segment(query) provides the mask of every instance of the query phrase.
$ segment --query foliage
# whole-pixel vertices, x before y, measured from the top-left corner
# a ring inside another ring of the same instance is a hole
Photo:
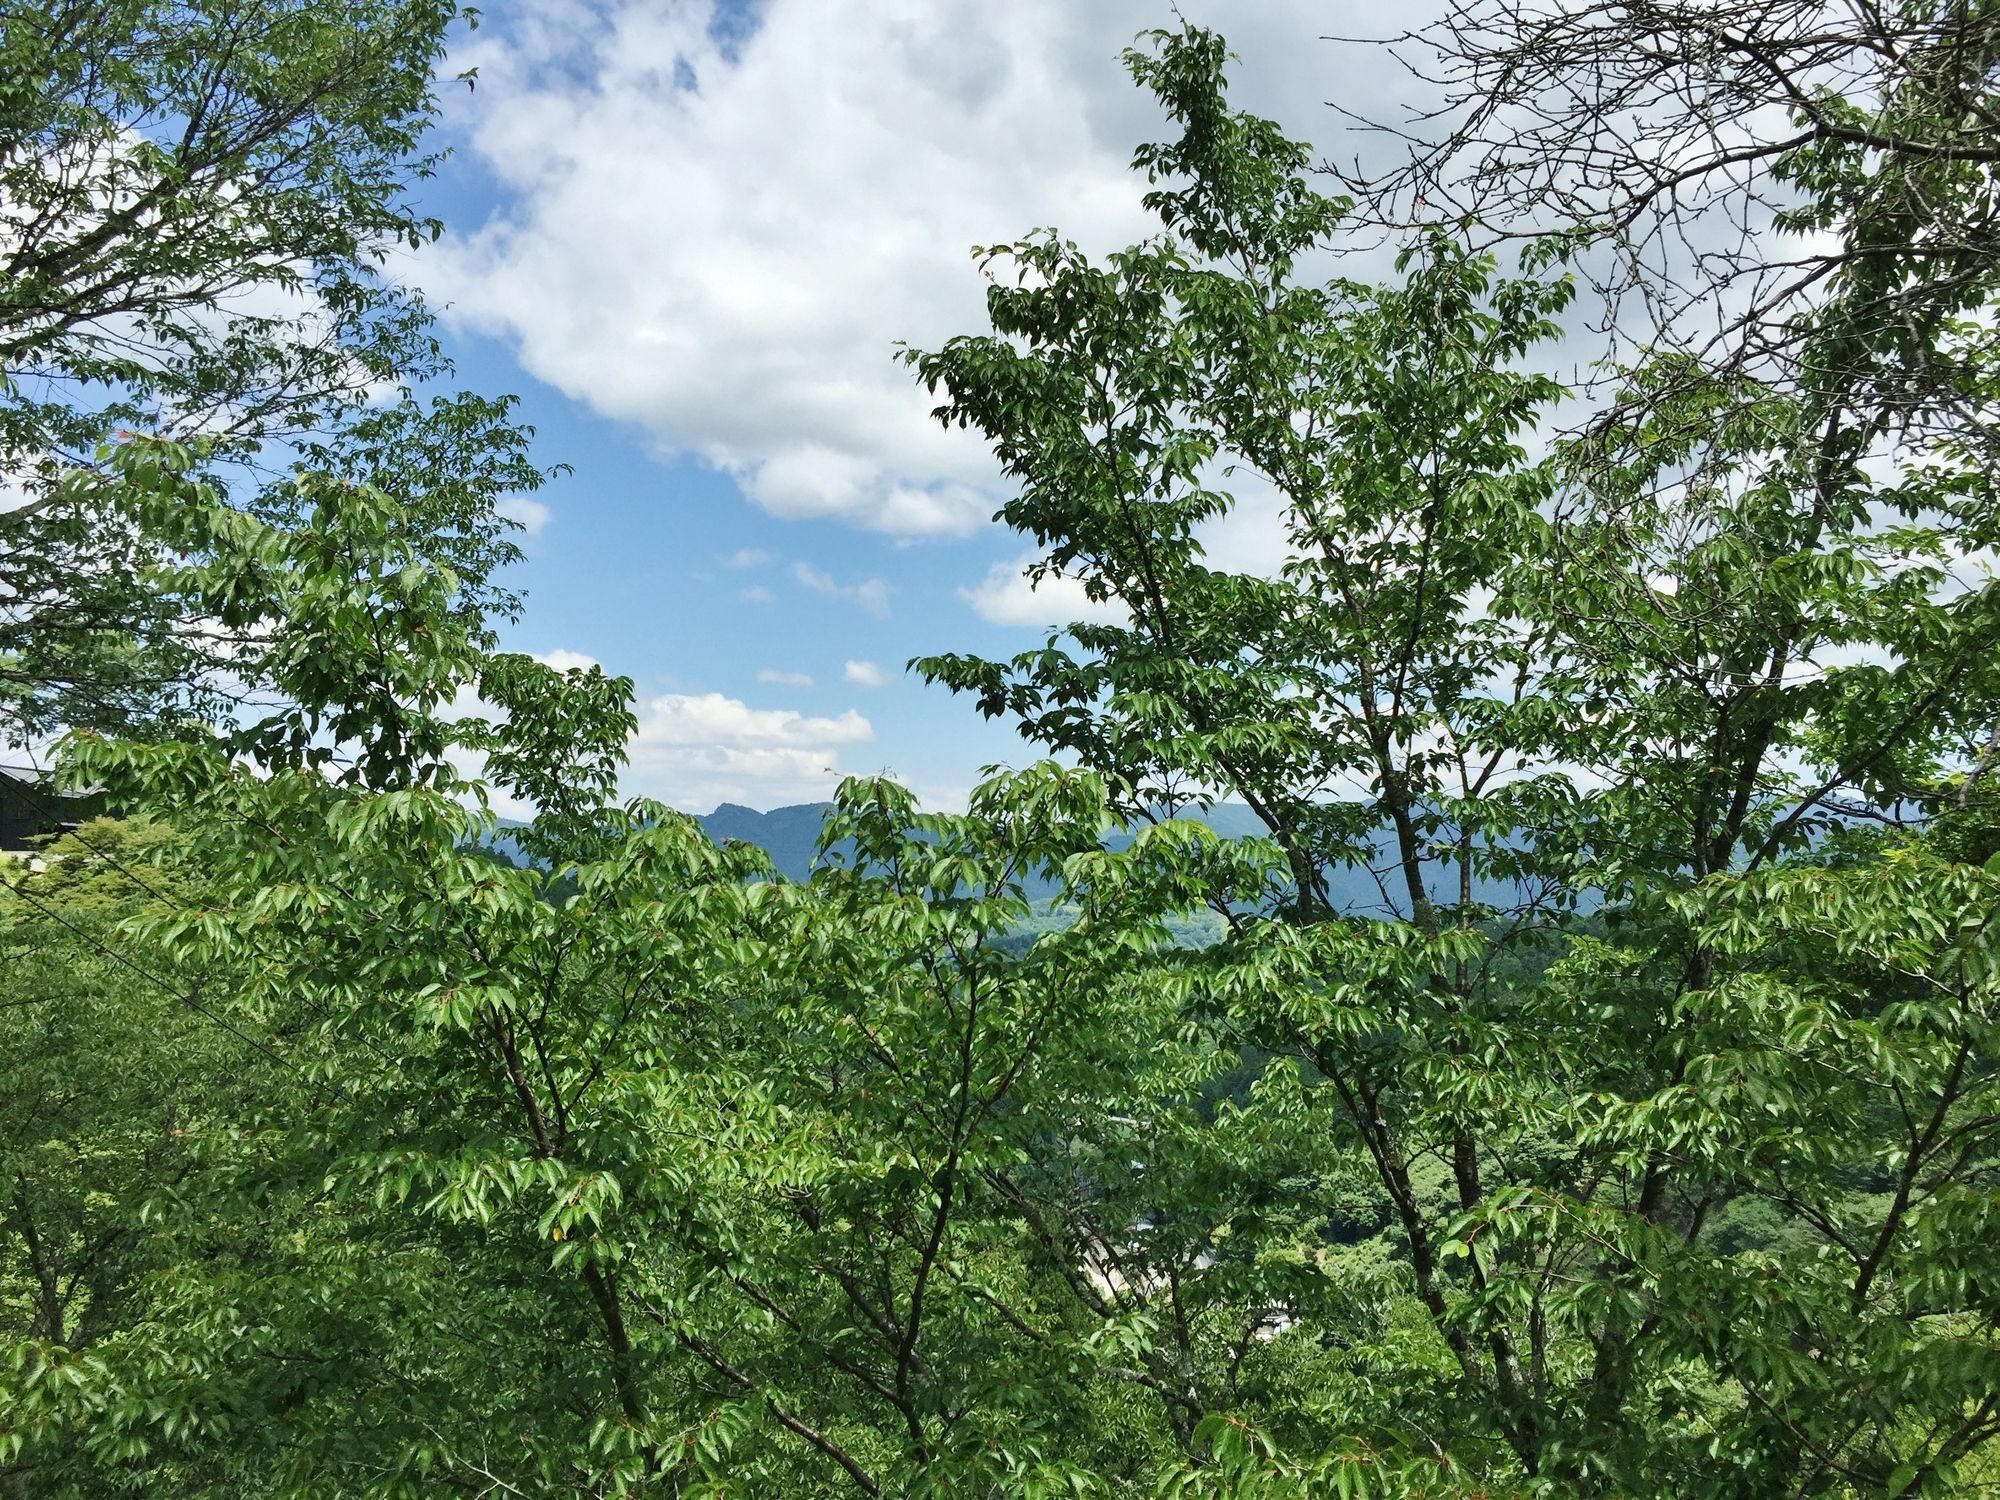
[[[1559,232],[1598,298],[1596,322],[1617,357],[1612,376],[1671,351],[1703,378],[1807,390],[1830,375],[1845,386],[1854,409],[1916,462],[1931,445],[1973,447],[1991,467],[1990,385],[1996,351],[1987,308],[2000,287],[1994,217],[2000,14],[1990,4],[1905,0],[1855,7],[1810,0],[1749,0],[1723,9],[1691,0],[1583,0],[1555,7],[1512,0],[1454,0],[1386,49],[1422,85],[1431,108],[1400,137],[1400,161],[1346,174],[1373,223],[1396,226],[1441,217],[1492,241]],[[1646,404],[1647,389],[1628,386],[1590,414],[1599,419]]]
[[[0,485],[0,730],[14,742],[68,726],[107,729],[217,717],[263,685],[243,673],[245,645],[156,587],[162,544],[99,486],[77,481],[124,428],[190,443],[245,508],[265,515],[295,503],[287,461],[258,454],[278,443],[302,466],[396,488],[483,609],[510,613],[517,601],[487,579],[516,554],[493,501],[543,482],[507,401],[464,396],[418,401],[406,388],[447,374],[420,297],[382,275],[385,255],[434,240],[441,227],[412,208],[407,190],[436,164],[421,141],[436,107],[432,69],[461,10],[452,0],[374,0],[331,8],[292,0],[68,0],[54,6],[9,0],[0,9]]]
[[[248,1393],[221,1372],[231,1350],[226,1302],[265,1242],[258,1220],[280,1205],[218,1191],[243,1152],[239,1139],[277,1084],[257,1054],[112,942],[121,922],[166,901],[191,900],[189,884],[158,864],[173,839],[160,825],[96,820],[54,842],[39,873],[12,867],[0,899],[6,1026],[0,1034],[0,1246],[0,1370],[0,1475],[24,1469],[44,1492],[103,1492],[125,1487],[120,1470],[150,1450],[174,1448],[196,1383],[209,1404],[225,1407]],[[73,1423],[90,1429],[63,1442]]]
[[[426,489],[473,533],[487,503],[395,416],[363,447],[326,449],[281,506],[239,505],[185,444],[135,438],[66,480],[155,541],[160,590],[246,643],[270,699],[207,734],[71,735],[65,773],[158,821],[92,828],[5,899],[9,989],[92,1089],[51,1094],[8,1045],[5,1253],[8,1371],[0,1424],[9,1493],[1320,1495],[1937,1495],[1990,1480],[2000,1422],[1995,1246],[2000,874],[1984,730],[1995,718],[1995,588],[1947,576],[1981,537],[1969,459],[1945,450],[1883,478],[1852,386],[1727,384],[1664,359],[1630,376],[1659,387],[1624,440],[1537,446],[1562,387],[1535,369],[1573,296],[1545,246],[1508,273],[1443,230],[1419,235],[1384,286],[1326,274],[1347,210],[1306,179],[1306,149],[1226,103],[1220,40],[1186,28],[1129,58],[1178,131],[1137,156],[1160,232],[1098,264],[1053,233],[990,252],[992,332],[908,356],[951,421],[982,433],[1019,487],[1003,514],[1127,622],[1076,626],[1010,662],[945,655],[921,666],[1056,753],[937,816],[885,780],[843,785],[806,881],[618,787],[632,684],[489,651],[473,579],[405,494]],[[1288,561],[1270,577],[1210,567],[1199,540],[1251,483],[1281,502]],[[1227,795],[1250,805],[1269,837],[1227,841],[1179,812]],[[495,793],[533,805],[518,867],[488,855]],[[1381,892],[1379,916],[1348,910],[1333,876],[1362,870]],[[54,1243],[79,1291],[45,1295]]]
[[[433,164],[418,148],[433,108],[431,73],[456,6],[413,0],[324,8],[273,0],[220,0],[199,4],[115,1],[6,7],[4,116],[5,296],[0,305],[0,354],[13,391],[1,433],[11,462],[85,458],[109,426],[165,416],[179,436],[202,430],[259,433],[312,424],[318,401],[432,362],[419,302],[381,278],[373,262],[389,246],[428,243],[440,228],[405,205],[403,187]],[[99,411],[77,401],[94,390],[111,404]]]
[[[1994,714],[1995,589],[1952,587],[1943,564],[1980,543],[1960,502],[1968,475],[1948,460],[1873,481],[1858,375],[1834,360],[1803,390],[1727,388],[1668,363],[1633,376],[1661,385],[1644,430],[1530,457],[1526,440],[1562,392],[1530,364],[1571,295],[1537,250],[1513,278],[1439,229],[1414,241],[1388,289],[1310,278],[1344,211],[1304,181],[1305,149],[1222,103],[1220,42],[1182,33],[1133,63],[1184,129],[1179,143],[1140,152],[1162,234],[1097,266],[1052,233],[989,252],[992,333],[911,357],[948,422],[980,431],[1020,486],[1002,516],[1045,546],[1042,564],[1125,606],[1129,625],[1081,626],[1008,663],[939,656],[919,666],[1105,778],[1126,815],[1228,792],[1273,830],[1264,912],[1213,952],[1202,1008],[1222,1040],[1309,1059],[1317,1074],[1301,1102],[1333,1150],[1370,1164],[1393,1215],[1404,1285],[1448,1355],[1452,1378],[1404,1397],[1401,1419],[1494,1481],[1575,1493],[1937,1488],[1993,1429],[1992,1310],[1974,1274],[1992,1182],[1990,876],[1895,843],[1858,869],[1820,873],[1804,853],[1861,810],[1940,796]],[[1290,557],[1276,578],[1229,574],[1203,564],[1197,527],[1231,511],[1233,474],[1282,500]],[[1701,1235],[1716,1206],[1746,1196],[1774,1204],[1810,1251],[1718,1259]],[[1358,922],[1324,902],[1322,870],[1365,861],[1384,828],[1399,920]],[[1577,939],[1537,983],[1502,983],[1495,955],[1555,937],[1600,894],[1620,903],[1605,939]]]

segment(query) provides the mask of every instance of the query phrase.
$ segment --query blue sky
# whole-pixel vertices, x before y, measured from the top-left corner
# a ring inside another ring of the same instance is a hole
[[[1031,757],[1013,732],[903,672],[909,657],[943,649],[1003,654],[1031,647],[1080,604],[1075,592],[1031,594],[1020,574],[1029,543],[988,521],[1007,490],[978,442],[939,432],[893,349],[980,329],[982,287],[968,248],[1050,224],[1100,252],[1146,233],[1128,155],[1161,124],[1116,61],[1136,31],[1172,20],[1165,5],[1111,0],[1019,0],[1006,7],[928,0],[512,0],[455,49],[451,69],[478,68],[478,87],[448,90],[444,134],[455,153],[419,198],[448,234],[399,270],[438,303],[462,385],[519,394],[542,461],[574,468],[524,506],[528,611],[506,644],[558,661],[593,660],[636,680],[641,718],[627,788],[700,812],[725,799],[765,807],[824,797],[840,773],[893,771],[934,805],[959,803],[985,763]],[[1394,97],[1380,58],[1316,39],[1328,29],[1366,25],[1369,6],[1183,0],[1184,14],[1223,29],[1242,58],[1234,96],[1322,146],[1341,146],[1327,98],[1374,109]],[[1252,566],[1269,559],[1274,519],[1252,498],[1209,539],[1213,551]]]

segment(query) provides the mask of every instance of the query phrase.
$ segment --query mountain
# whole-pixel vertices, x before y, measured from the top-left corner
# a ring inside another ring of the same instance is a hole
[[[778,871],[788,879],[801,882],[809,878],[823,821],[832,804],[823,802],[782,807],[764,812],[733,803],[722,803],[709,815],[690,814],[715,843],[748,842],[766,851]],[[527,861],[512,831],[526,825],[517,820],[500,819],[488,846],[519,865]]]
[[[817,853],[817,842],[821,824],[832,804],[820,803],[787,806],[764,812],[725,802],[711,814],[694,816],[713,840],[750,842],[766,851],[781,874],[798,882],[808,878]],[[1206,814],[1192,814],[1227,839],[1262,834],[1265,825],[1245,806],[1221,803]],[[1027,895],[1037,900],[1054,892],[1055,882],[1040,877],[1031,881]],[[1116,832],[1105,837],[1105,848],[1116,851],[1131,846],[1132,835]]]
[[[722,803],[710,815],[693,815],[714,842],[747,842],[764,850],[780,873],[790,881],[808,880],[816,856],[819,833],[831,803],[796,804],[762,812],[738,804]]]
[[[722,803],[712,813],[691,815],[716,843],[747,842],[766,851],[779,873],[792,881],[807,881],[817,856],[819,832],[831,804],[823,802],[785,806],[764,812],[734,803]],[[1401,893],[1400,879],[1390,867],[1386,835],[1376,845],[1381,852],[1373,863],[1386,877],[1382,884],[1367,869],[1351,867],[1330,868],[1326,873],[1327,892],[1334,906],[1342,911],[1387,916],[1404,904],[1396,894],[1385,896],[1384,883],[1392,893]],[[1185,813],[1228,839],[1259,836],[1266,826],[1246,805],[1220,802],[1206,811]],[[1504,883],[1481,879],[1474,882],[1474,899],[1504,905],[1517,897]],[[503,819],[490,846],[518,864],[525,859],[508,830],[523,825]],[[1030,879],[1025,893],[1031,901],[1044,901],[1056,892],[1056,882],[1044,875]],[[1432,897],[1444,903],[1456,899],[1455,893],[1446,889],[1445,872],[1431,872]],[[1115,852],[1130,847],[1133,835],[1120,832],[1107,835],[1104,847]]]

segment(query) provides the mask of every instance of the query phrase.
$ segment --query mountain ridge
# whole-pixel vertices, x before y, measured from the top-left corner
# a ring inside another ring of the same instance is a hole
[[[778,874],[795,883],[809,881],[818,853],[819,833],[832,802],[789,804],[765,811],[723,801],[710,814],[688,814],[715,843],[748,842],[764,850]],[[1398,905],[1368,869],[1354,866],[1333,866],[1324,871],[1327,894],[1335,909],[1354,914],[1389,915]],[[1263,834],[1267,825],[1244,803],[1220,802],[1205,810],[1190,809],[1180,815],[1202,823],[1227,840]],[[509,830],[526,826],[517,820],[501,819],[489,846],[519,864],[526,859]],[[1056,894],[1060,885],[1047,873],[1029,876],[1023,894],[1039,902]],[[1501,882],[1482,877],[1474,882],[1475,900],[1505,902],[1510,894]],[[1120,831],[1107,834],[1103,847],[1114,852],[1130,847],[1134,835]],[[1432,872],[1433,900],[1456,899],[1440,887],[1443,872]],[[1385,847],[1378,865],[1391,859]]]

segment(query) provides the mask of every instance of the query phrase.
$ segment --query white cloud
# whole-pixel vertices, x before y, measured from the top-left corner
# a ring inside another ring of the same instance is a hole
[[[852,602],[877,618],[885,618],[889,612],[889,585],[882,578],[869,578],[853,584],[841,584],[831,575],[808,563],[800,562],[793,565],[792,576],[802,585],[815,593]]]
[[[761,684],[807,688],[815,686],[815,679],[808,673],[770,668],[763,668],[756,673],[756,680]]]
[[[1081,621],[1122,624],[1129,618],[1127,610],[1113,599],[1097,603],[1087,597],[1082,580],[1060,575],[1049,575],[1036,584],[1025,573],[1033,559],[1031,555],[993,565],[978,586],[957,589],[958,597],[989,623],[1049,628]]]
[[[843,668],[843,680],[850,685],[869,690],[884,686],[890,679],[889,673],[872,661],[860,660],[847,660]]]
[[[823,798],[845,773],[838,763],[842,750],[874,739],[871,723],[853,709],[832,717],[806,715],[790,709],[759,709],[717,692],[696,695],[667,693],[639,705],[640,725],[631,743],[627,788],[689,811],[705,812],[724,799],[767,807]]]
[[[755,567],[772,561],[772,554],[765,549],[750,547],[738,549],[725,560],[725,566],[735,569]]]
[[[667,693],[634,704],[639,726],[628,743],[628,765],[620,784],[624,795],[647,795],[688,811],[705,812],[728,799],[764,808],[824,798],[847,771],[839,764],[842,750],[874,740],[871,722],[853,709],[834,716],[815,716],[784,708],[755,708],[716,691],[701,694]],[[561,648],[534,654],[535,659],[561,672],[598,665],[589,655]],[[468,684],[447,711],[448,717],[491,716],[494,711]],[[502,817],[532,817],[531,807],[494,789],[490,803]],[[810,686],[813,680],[804,674],[766,670],[758,678],[784,686]],[[485,755],[461,750],[452,756],[462,773],[483,775]]]
[[[511,340],[525,369],[603,414],[639,425],[663,450],[695,454],[737,478],[754,502],[783,517],[829,517],[893,535],[966,533],[985,523],[1004,488],[981,440],[930,420],[932,399],[893,358],[897,339],[925,348],[984,325],[983,289],[967,251],[1053,223],[1090,250],[1112,249],[1150,232],[1128,164],[1134,145],[1164,133],[1156,104],[1133,87],[1116,60],[1138,31],[1170,20],[1159,0],[1029,0],[979,7],[910,0],[768,0],[753,35],[724,43],[711,34],[711,0],[539,0],[492,19],[449,63],[479,69],[479,89],[451,96],[452,126],[501,186],[504,202],[483,227],[424,252],[415,273],[458,322]],[[1315,43],[1326,21],[1321,0],[1183,0],[1190,20],[1218,22],[1243,58],[1231,96],[1330,146],[1338,142],[1325,99],[1384,114],[1399,86],[1376,54]]]
[[[475,684],[469,682],[460,686],[451,703],[442,710],[442,716],[449,720],[477,717],[490,720],[500,717],[494,706],[480,696]],[[546,652],[530,653],[533,659],[559,672],[585,669],[598,665],[596,658],[560,647]],[[488,800],[491,810],[500,817],[518,820],[530,820],[536,812],[532,805],[494,786],[488,786]],[[461,774],[475,779],[485,776],[487,757],[484,752],[458,748],[450,752],[449,759]]]
[[[1234,503],[1226,514],[1208,520],[1195,527],[1195,536],[1203,550],[1203,563],[1212,569],[1276,579],[1291,554],[1287,505],[1282,492],[1246,464],[1235,464],[1230,473],[1218,464],[1209,466],[1200,476],[1200,483],[1231,496]]]
[[[769,588],[762,585],[752,585],[739,591],[738,598],[740,602],[753,605],[767,605],[773,602],[773,593]]]
[[[910,784],[916,795],[920,809],[926,813],[963,814],[968,811],[972,785],[952,782],[920,782]]]
[[[551,510],[546,504],[525,495],[508,495],[497,502],[495,508],[498,514],[517,523],[528,537],[538,537],[551,517]]]
[[[476,683],[466,682],[459,687],[451,703],[441,711],[444,718],[452,720],[476,716],[491,718],[496,714],[495,707],[480,695]],[[600,664],[592,656],[562,648],[557,648],[545,652],[529,653],[532,659],[559,672],[587,669]],[[483,765],[483,755],[475,763]]]
[[[1195,531],[1207,567],[1275,579],[1291,553],[1285,497],[1266,479],[1242,464],[1226,474],[1218,464],[1200,476],[1201,484],[1229,494],[1234,502],[1227,513],[1202,523]],[[1009,562],[994,564],[976,586],[958,588],[958,597],[989,623],[1044,628],[1079,622],[1125,624],[1130,614],[1118,601],[1092,602],[1078,578],[1052,575],[1032,584],[1026,573],[1038,554],[1027,553]]]

